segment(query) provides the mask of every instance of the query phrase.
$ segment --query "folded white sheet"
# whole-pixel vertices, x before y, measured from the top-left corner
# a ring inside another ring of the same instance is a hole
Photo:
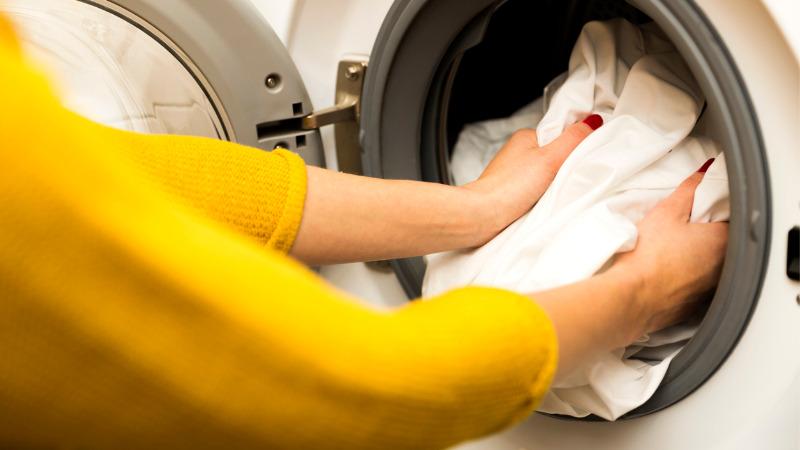
[[[724,158],[711,139],[691,134],[704,104],[702,93],[677,51],[653,24],[640,27],[623,20],[587,23],[573,49],[568,72],[558,77],[545,90],[543,97],[511,117],[467,126],[460,136],[452,158],[453,178],[460,185],[475,179],[515,129],[536,126],[542,146],[557,138],[566,126],[592,113],[600,113],[606,123],[576,148],[536,206],[486,245],[473,251],[430,254],[423,292],[427,297],[461,285],[484,285],[501,287],[525,293],[546,289],[588,278],[608,265],[616,253],[634,249],[637,238],[636,223],[683,180],[712,156],[717,158],[697,192],[692,215],[693,222],[723,221],[728,219],[728,188]],[[612,421],[642,404],[654,394],[675,354],[695,331],[691,325],[681,325],[640,339],[637,345],[604,354],[556,382],[539,410],[580,417],[592,414]]]

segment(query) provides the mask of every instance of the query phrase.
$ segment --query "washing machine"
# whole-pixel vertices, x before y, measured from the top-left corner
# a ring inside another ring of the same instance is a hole
[[[309,163],[379,177],[450,183],[449,156],[464,124],[508,115],[540,95],[544,84],[565,70],[572,45],[585,22],[623,17],[635,23],[655,21],[678,48],[706,95],[708,118],[726,155],[731,191],[730,240],[720,285],[696,335],[674,360],[660,388],[650,400],[616,422],[533,414],[528,420],[500,434],[461,446],[474,449],[800,449],[800,146],[796,134],[800,126],[800,6],[795,0],[402,0],[390,2],[305,0],[297,3],[287,34],[279,38],[252,3],[243,0],[10,0],[1,6],[21,24],[27,47],[63,74],[66,105],[108,124],[138,131],[195,134],[236,141],[268,151],[281,146],[297,152]],[[426,265],[421,257],[358,266],[357,273],[330,268],[322,270],[335,282],[346,283],[348,279],[382,279],[373,294],[393,304],[418,296]],[[310,90],[330,89],[330,105],[315,104],[292,58],[300,60]],[[342,41],[370,50],[368,58],[350,54],[339,59]],[[68,38],[82,40],[90,51],[71,53],[61,47]],[[69,30],[68,36],[47,37],[54,26]],[[372,14],[354,12],[354,7],[370,10]]]

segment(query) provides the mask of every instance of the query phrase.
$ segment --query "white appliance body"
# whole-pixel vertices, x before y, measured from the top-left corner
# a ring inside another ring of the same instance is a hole
[[[521,425],[486,439],[461,446],[465,449],[601,449],[615,450],[654,449],[743,450],[748,449],[800,449],[800,285],[786,276],[787,231],[800,223],[800,143],[796,134],[800,124],[800,3],[790,0],[698,0],[698,4],[723,39],[738,66],[757,113],[767,151],[772,199],[772,248],[767,271],[757,308],[739,344],[715,375],[687,398],[664,410],[645,417],[613,423],[568,421],[535,414]],[[335,86],[334,66],[341,56],[350,53],[368,54],[391,0],[300,1],[286,41],[316,105],[332,103]],[[331,282],[377,304],[396,304],[405,298],[393,278],[360,265],[325,268],[322,272]],[[326,152],[330,152],[333,143],[328,136]],[[334,27],[329,18],[334,15],[338,18]]]

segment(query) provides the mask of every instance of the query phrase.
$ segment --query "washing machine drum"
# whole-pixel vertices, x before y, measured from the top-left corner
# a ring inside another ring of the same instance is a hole
[[[720,286],[696,335],[675,358],[658,392],[645,404],[624,417],[634,418],[663,409],[682,399],[711,377],[737,343],[755,306],[764,273],[769,245],[770,208],[764,152],[755,115],[736,66],[719,37],[693,2],[661,0],[468,0],[396,0],[375,41],[361,97],[360,138],[364,173],[379,177],[449,182],[449,156],[458,133],[467,122],[506,116],[540,95],[545,84],[566,69],[571,46],[585,22],[622,17],[639,24],[653,19],[678,47],[704,91],[707,101],[707,114],[719,132],[716,138],[725,152],[731,191],[730,243]],[[228,139],[266,149],[279,145],[298,151],[310,164],[322,164],[322,146],[318,130],[302,128],[300,120],[312,112],[311,102],[287,51],[248,1],[72,0],[7,0],[3,8],[23,25],[26,43],[41,60],[62,72],[70,107],[108,124],[139,131],[193,134]],[[421,257],[391,262],[409,297],[419,296],[425,266]]]

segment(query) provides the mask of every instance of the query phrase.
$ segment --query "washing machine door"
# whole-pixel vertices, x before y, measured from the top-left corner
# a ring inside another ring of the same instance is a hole
[[[250,2],[241,0],[7,0],[0,7],[19,27],[22,42],[29,54],[50,70],[68,107],[96,121],[120,128],[143,132],[197,135],[223,139],[269,150],[279,146],[295,150],[310,164],[324,165],[322,146],[318,130],[303,128],[301,118],[312,112],[312,105],[300,76],[284,45]]]
[[[509,115],[539,96],[547,83],[567,68],[570,51],[581,28],[590,20],[606,20],[622,17],[634,23],[655,22],[679,50],[706,96],[706,116],[718,132],[715,138],[725,152],[731,198],[728,251],[720,283],[696,334],[673,360],[658,390],[646,403],[622,418],[637,419],[670,408],[706,384],[732,353],[745,332],[758,303],[767,271],[769,255],[773,240],[770,229],[773,215],[766,151],[758,115],[738,65],[712,23],[696,3],[665,0],[555,0],[543,2],[516,0],[396,0],[386,17],[373,49],[363,91],[361,129],[364,173],[372,176],[449,183],[449,157],[456,137],[465,124]],[[392,261],[393,268],[410,298],[419,296],[426,267],[422,257]],[[792,264],[784,261],[780,269],[785,279]]]

